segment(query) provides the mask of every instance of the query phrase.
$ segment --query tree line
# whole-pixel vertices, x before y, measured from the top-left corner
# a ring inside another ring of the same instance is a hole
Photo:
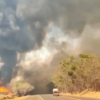
[[[67,59],[62,60],[59,65],[59,66],[56,70],[52,77],[52,81],[56,87],[58,87],[60,91],[65,92],[75,93],[76,92],[81,92],[87,89],[87,90],[96,91],[100,91],[100,57],[98,55],[94,54],[79,54],[79,56],[75,58],[74,56],[71,56]]]

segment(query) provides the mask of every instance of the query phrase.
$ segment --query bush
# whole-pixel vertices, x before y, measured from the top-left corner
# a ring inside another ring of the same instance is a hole
[[[15,82],[17,83],[13,84],[12,89],[13,93],[17,95],[18,96],[25,96],[25,95],[33,90],[34,90],[34,86],[30,85],[29,83],[23,82]]]

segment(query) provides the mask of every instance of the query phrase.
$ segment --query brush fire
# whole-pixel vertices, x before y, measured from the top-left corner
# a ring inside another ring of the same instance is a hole
[[[0,86],[1,84],[0,89],[0,94],[11,95],[12,95],[12,92],[9,90],[4,86],[3,85],[3,78],[1,78],[0,81]]]
[[[3,94],[12,95],[12,91],[11,93],[10,90],[9,91],[6,87],[2,86],[1,88],[0,86],[0,94]]]
[[[2,98],[4,98],[4,99],[11,99],[14,98],[14,96],[13,93],[8,89],[5,86],[3,86],[3,78],[0,79],[0,95],[3,95],[1,96]],[[2,96],[3,96],[3,97]],[[1,99],[1,98],[0,99]]]

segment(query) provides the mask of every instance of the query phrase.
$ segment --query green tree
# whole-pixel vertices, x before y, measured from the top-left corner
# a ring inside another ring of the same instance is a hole
[[[79,56],[76,60],[74,57],[75,56],[70,56],[69,58],[62,61],[60,63],[58,68],[55,72],[52,78],[52,82],[58,87],[62,90],[65,91],[72,92],[70,93],[75,92],[80,92],[86,89],[91,90],[99,91],[100,89],[100,85],[99,87],[100,81],[100,57],[95,54],[79,54]]]

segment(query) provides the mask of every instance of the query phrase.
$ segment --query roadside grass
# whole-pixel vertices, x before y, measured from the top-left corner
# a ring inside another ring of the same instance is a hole
[[[74,93],[76,94],[72,93],[74,94],[68,93],[61,93],[61,95],[73,96],[84,97],[96,98],[100,98],[100,92],[92,91],[84,90],[86,91],[84,91],[80,93]]]
[[[7,99],[3,98],[6,97],[4,95],[0,95],[0,100],[23,100],[29,96],[17,97],[16,97],[12,99]]]

